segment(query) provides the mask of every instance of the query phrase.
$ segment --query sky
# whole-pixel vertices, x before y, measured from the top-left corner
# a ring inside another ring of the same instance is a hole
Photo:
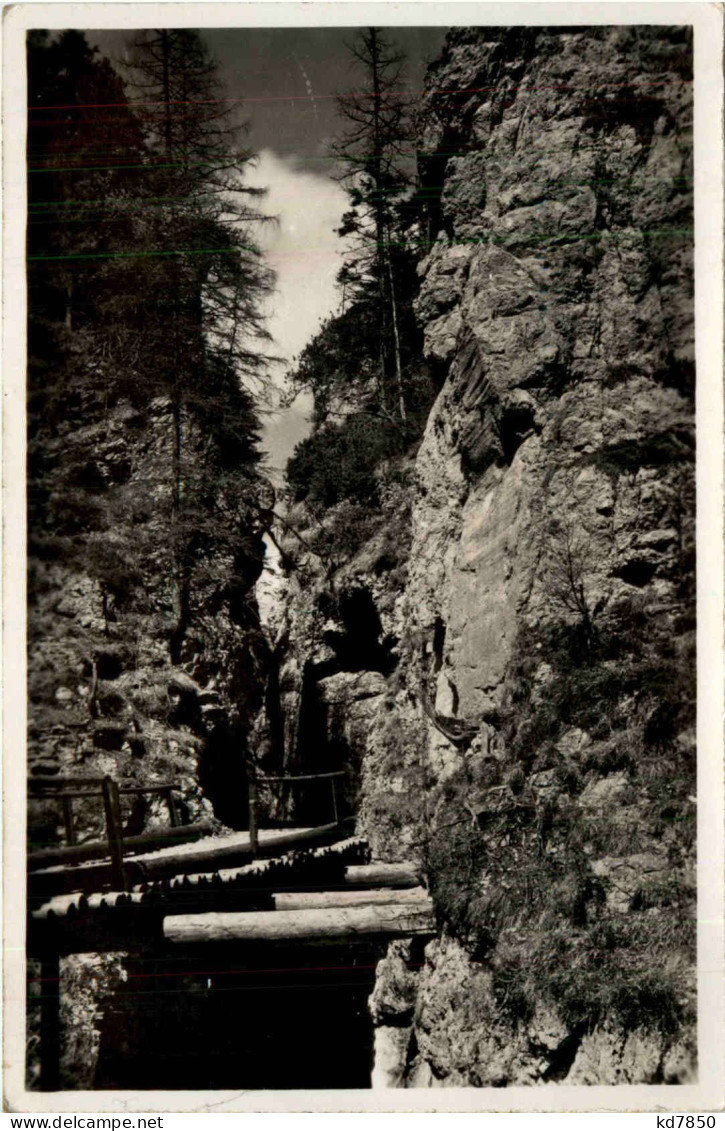
[[[239,121],[248,121],[248,142],[259,158],[247,178],[249,184],[268,188],[262,210],[278,218],[278,224],[266,226],[259,236],[269,264],[277,273],[276,290],[268,305],[269,329],[274,338],[273,351],[284,359],[274,370],[274,380],[281,388],[286,370],[325,318],[339,309],[334,277],[342,262],[343,243],[334,233],[347,206],[345,194],[333,177],[328,145],[341,128],[335,101],[336,93],[353,90],[361,79],[346,45],[355,39],[355,28],[235,28],[202,30],[202,35],[219,64],[220,75]],[[263,441],[270,469],[278,480],[296,443],[309,432],[310,401],[302,396],[289,408],[265,418]],[[439,55],[446,28],[388,28],[389,39],[408,57],[404,85],[420,91],[427,64]],[[88,40],[113,60],[124,57],[129,34],[113,31],[87,32]]]
[[[345,193],[335,181],[297,165],[293,158],[279,156],[273,149],[263,149],[255,170],[246,178],[250,184],[268,187],[263,206],[267,213],[278,217],[278,223],[263,230],[260,242],[267,253],[266,260],[276,273],[276,289],[268,304],[268,328],[274,339],[274,350],[286,359],[275,369],[276,378],[281,381],[288,364],[297,356],[316,331],[323,319],[336,310],[339,304],[335,278],[341,264],[342,243],[335,233],[346,205]],[[294,445],[309,432],[307,418],[311,408],[311,400],[303,395],[289,408],[266,420],[263,439],[271,471],[282,472]]]

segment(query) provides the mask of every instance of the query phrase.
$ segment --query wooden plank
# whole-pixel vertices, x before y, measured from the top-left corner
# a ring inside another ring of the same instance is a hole
[[[177,784],[164,783],[145,786],[119,786],[119,792],[120,796],[137,795],[165,794],[169,789],[179,791],[181,787]],[[69,789],[63,788],[62,793],[51,795],[72,798],[102,797],[102,790],[95,785],[93,789],[83,789],[79,788]],[[97,779],[62,779],[62,782],[77,787],[84,785],[86,781],[93,784]],[[61,779],[43,779],[49,783],[61,785]],[[31,785],[38,779],[31,779]],[[99,780],[99,785],[102,785],[102,780]]]
[[[67,795],[63,795],[62,800],[62,807],[64,826],[67,845],[71,847],[75,845],[75,834],[73,818],[72,801]]]
[[[423,902],[427,899],[426,890],[421,886],[401,890],[389,889],[375,889],[352,891],[282,892],[274,893],[275,910],[280,911],[291,911],[330,907],[348,907],[393,904],[400,906],[404,904],[415,904]]]
[[[292,832],[266,840],[263,835],[259,837],[257,852],[253,853],[250,842],[225,845],[224,840],[217,840],[213,849],[201,844],[196,850],[154,859],[145,858],[142,862],[150,877],[196,872],[217,872],[220,865],[230,866],[234,862],[249,863],[254,855],[258,858],[278,856],[297,848],[304,848],[319,844],[333,843],[340,835],[340,826],[335,823]]]
[[[120,805],[117,785],[108,775],[104,780],[102,788],[108,840],[108,846],[111,863],[111,883],[116,890],[126,891],[126,882],[123,864],[123,846],[121,832]]]
[[[414,887],[421,883],[421,876],[417,867],[409,863],[377,863],[366,865],[352,865],[347,867],[345,874],[346,883],[367,885],[371,887],[387,886],[392,887]]]
[[[251,871],[259,875],[264,874],[270,864],[274,865],[274,857],[252,863],[248,862],[241,865],[215,869],[213,872],[194,872],[186,874],[191,883],[203,879],[211,879],[216,875],[223,881],[234,879],[242,879]],[[338,853],[343,853],[353,846],[361,843],[361,837],[350,836],[340,840],[335,839],[327,845],[313,846],[310,850],[311,858],[316,858],[320,852],[325,853],[330,853],[333,860]],[[291,889],[279,886],[278,891],[297,890],[303,890],[293,886]],[[340,886],[349,890],[351,885],[344,885],[344,879]],[[330,885],[326,883],[326,887],[331,888],[335,885]],[[285,859],[285,853],[281,853],[281,858]]]
[[[179,821],[173,794],[173,787],[168,787],[164,792],[170,820],[170,827],[175,828],[179,827]]]
[[[435,934],[435,921],[431,901],[426,899],[411,903],[368,905],[361,907],[332,907],[290,911],[226,912],[195,915],[168,916],[163,921],[164,936],[171,944],[193,944],[223,941],[346,939],[381,935],[389,938]]]
[[[42,800],[52,801],[68,799],[91,799],[102,798],[103,794],[102,789],[84,790],[70,790],[64,789],[61,791],[48,794]]]
[[[145,786],[119,786],[119,793],[122,795],[135,795],[158,794],[163,794],[170,790],[175,790],[180,791],[181,787],[177,784],[169,783],[162,783]]]
[[[256,856],[258,851],[259,845],[257,815],[257,784],[255,779],[251,777],[248,783],[248,825],[250,845],[250,851],[252,856]]]

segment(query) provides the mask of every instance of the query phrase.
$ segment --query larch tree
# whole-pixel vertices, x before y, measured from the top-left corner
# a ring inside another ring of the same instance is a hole
[[[195,575],[203,576],[212,552],[231,557],[231,573],[238,555],[233,545],[247,542],[256,525],[254,502],[259,492],[257,437],[257,403],[265,393],[266,341],[261,304],[274,283],[254,236],[264,218],[253,204],[262,191],[244,184],[244,174],[254,155],[235,140],[245,127],[233,121],[234,109],[224,97],[215,65],[198,33],[186,30],[162,30],[141,35],[135,42],[131,75],[150,154],[143,223],[148,229],[146,238],[158,252],[146,275],[147,291],[138,297],[139,318],[154,358],[154,384],[158,395],[168,401],[171,419],[169,442],[169,534],[176,613],[170,640],[171,661],[178,663],[192,616],[192,591]]]
[[[53,39],[46,31],[32,31],[27,42],[29,102],[27,145],[28,185],[27,264],[28,320],[28,524],[31,545],[82,557],[85,534],[104,528],[100,494],[104,476],[94,463],[90,429],[104,418],[109,397],[108,351],[98,332],[108,289],[117,292],[119,258],[133,241],[132,222],[125,204],[133,194],[144,156],[143,133],[127,101],[121,79],[79,31],[66,31]]]
[[[414,194],[410,109],[403,85],[404,60],[381,29],[370,28],[360,31],[352,45],[351,90],[337,98],[342,130],[331,148],[337,163],[336,177],[344,185],[350,202],[337,233],[347,241],[344,262],[337,279],[342,292],[342,311],[328,319],[301,354],[293,371],[288,374],[289,399],[304,391],[313,395],[313,433],[298,445],[287,467],[287,482],[295,500],[315,501],[327,507],[349,497],[368,507],[376,505],[378,486],[376,470],[383,462],[404,456],[422,433],[433,391],[431,376],[421,357],[421,335],[412,306],[419,286],[416,269],[419,253],[416,210],[412,206]]]
[[[28,137],[29,179],[28,268],[29,313],[29,529],[41,553],[69,557],[100,586],[105,616],[123,603],[143,617],[173,604],[172,624],[166,630],[173,662],[180,661],[191,621],[221,602],[244,617],[244,600],[261,551],[260,499],[265,491],[258,448],[260,402],[264,400],[268,345],[261,307],[274,282],[254,237],[264,219],[254,206],[261,191],[244,184],[252,153],[234,140],[243,130],[218,83],[215,67],[197,33],[173,30],[144,34],[136,49],[135,86],[125,83],[79,32],[31,33],[28,42],[30,111]],[[128,442],[110,447],[98,437],[126,432]]]
[[[347,125],[332,149],[342,167],[341,179],[348,192],[351,207],[344,216],[340,234],[351,238],[353,247],[338,277],[347,301],[362,302],[371,309],[379,342],[379,395],[381,412],[394,416],[405,429],[407,410],[404,376],[404,327],[401,271],[402,239],[396,204],[410,187],[407,154],[410,144],[408,107],[402,84],[404,56],[395,50],[382,30],[372,27],[361,31],[349,48],[361,80],[358,88],[338,97],[338,110]]]

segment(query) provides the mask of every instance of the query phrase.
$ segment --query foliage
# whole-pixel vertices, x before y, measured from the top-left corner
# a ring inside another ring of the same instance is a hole
[[[374,468],[392,455],[403,455],[420,438],[435,390],[427,369],[421,362],[421,338],[412,307],[418,290],[416,240],[409,235],[416,222],[410,207],[411,170],[408,110],[402,84],[404,61],[379,28],[362,29],[349,49],[355,65],[354,92],[338,98],[342,130],[333,148],[351,204],[338,233],[347,241],[345,263],[337,278],[342,291],[342,311],[329,319],[303,351],[294,370],[288,376],[290,399],[303,391],[313,394],[313,435],[298,446],[288,466],[287,477],[295,499],[309,498],[327,508],[345,498],[374,503],[377,490]]]
[[[345,499],[326,514],[324,523],[319,526],[312,536],[311,545],[318,554],[336,566],[340,566],[351,559],[355,554],[381,527],[381,516],[378,510],[363,503],[358,503],[350,499]]]
[[[366,503],[375,503],[378,499],[378,487],[375,471],[378,464],[397,451],[397,437],[394,431],[384,423],[362,413],[352,415],[340,424],[328,424],[298,444],[287,466],[287,480],[296,501],[307,499],[326,508],[331,507],[344,498]]]
[[[402,87],[404,57],[394,49],[382,31],[373,27],[361,30],[349,49],[359,72],[355,90],[338,98],[338,109],[347,126],[332,149],[342,164],[341,179],[346,186],[351,207],[344,217],[340,233],[354,243],[339,277],[347,298],[371,310],[379,342],[379,397],[381,408],[398,416],[401,426],[406,424],[407,409],[403,373],[401,313],[410,305],[410,297],[405,295],[401,285],[407,262],[394,203],[408,187],[405,158],[406,142],[410,135],[407,104]]]
[[[304,390],[312,394],[314,401],[313,424],[318,428],[340,411],[340,405],[348,412],[362,411],[370,399],[370,391],[378,380],[379,350],[378,331],[373,309],[363,303],[353,303],[338,315],[327,319],[319,331],[303,349],[294,371],[289,374],[290,396]]]

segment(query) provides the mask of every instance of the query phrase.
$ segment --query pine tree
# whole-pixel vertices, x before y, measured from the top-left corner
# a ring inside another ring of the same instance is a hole
[[[259,456],[254,441],[257,418],[250,394],[262,395],[267,358],[258,345],[268,339],[259,304],[272,287],[272,276],[263,263],[253,230],[264,218],[248,201],[261,193],[243,183],[245,168],[254,157],[249,150],[234,145],[235,130],[213,64],[198,33],[183,30],[159,30],[136,40],[133,70],[135,89],[143,101],[142,117],[155,165],[150,171],[147,190],[157,204],[153,217],[156,242],[173,230],[174,254],[157,258],[151,283],[155,302],[149,307],[146,294],[141,318],[151,309],[150,330],[154,345],[155,381],[158,393],[168,399],[171,413],[169,460],[170,547],[173,559],[176,618],[170,642],[172,660],[178,663],[192,614],[191,597],[193,577],[210,545],[211,526],[226,535],[228,512],[221,503],[220,474],[258,464]],[[234,528],[243,541],[244,523]],[[165,316],[153,319],[154,308]]]
[[[246,615],[243,600],[261,556],[258,498],[264,490],[258,449],[259,401],[264,392],[266,357],[261,302],[273,283],[253,236],[261,218],[249,202],[260,190],[245,188],[242,176],[252,154],[233,146],[212,64],[197,34],[173,31],[148,35],[149,51],[136,57],[147,88],[130,107],[122,81],[77,32],[66,33],[54,42],[43,32],[29,37],[30,104],[41,108],[30,116],[29,158],[40,170],[30,176],[29,273],[30,340],[29,409],[30,533],[36,544],[48,543],[97,580],[107,615],[123,606],[150,614],[171,594],[176,611],[169,632],[172,660],[179,662],[190,623],[207,607],[234,606],[238,620]],[[111,463],[99,436],[117,428],[121,419],[137,440],[122,445]]]
[[[343,166],[341,178],[347,189],[351,207],[343,218],[340,234],[353,239],[354,248],[338,278],[349,300],[369,308],[379,339],[379,400],[382,413],[395,416],[405,429],[407,414],[404,368],[405,303],[403,282],[405,253],[396,205],[410,185],[406,156],[410,135],[407,105],[402,86],[404,56],[395,51],[383,32],[375,27],[362,30],[349,49],[363,78],[359,89],[338,98],[339,111],[348,126],[332,149]]]
[[[101,472],[93,467],[91,445],[83,442],[83,430],[102,418],[108,391],[99,368],[102,353],[96,332],[108,273],[107,264],[120,249],[129,247],[130,228],[121,204],[133,191],[136,167],[143,158],[143,137],[139,124],[128,105],[121,80],[78,31],[66,31],[53,41],[45,31],[30,32],[27,47],[29,99],[27,146],[28,170],[28,423],[29,531],[31,543],[62,540],[69,550],[73,539],[102,522],[99,493],[103,486]]]
[[[303,351],[287,381],[291,400],[302,390],[314,395],[313,434],[298,446],[286,470],[293,498],[315,500],[328,507],[347,497],[375,506],[377,495],[376,469],[382,461],[401,456],[420,435],[431,400],[432,384],[421,359],[420,334],[412,307],[417,290],[417,240],[409,238],[417,223],[417,211],[411,208],[413,193],[409,110],[402,85],[404,61],[380,29],[370,28],[361,32],[350,48],[356,67],[355,90],[338,98],[339,112],[346,126],[333,148],[350,203],[338,233],[352,245],[337,278],[343,296],[342,312],[327,320]]]

